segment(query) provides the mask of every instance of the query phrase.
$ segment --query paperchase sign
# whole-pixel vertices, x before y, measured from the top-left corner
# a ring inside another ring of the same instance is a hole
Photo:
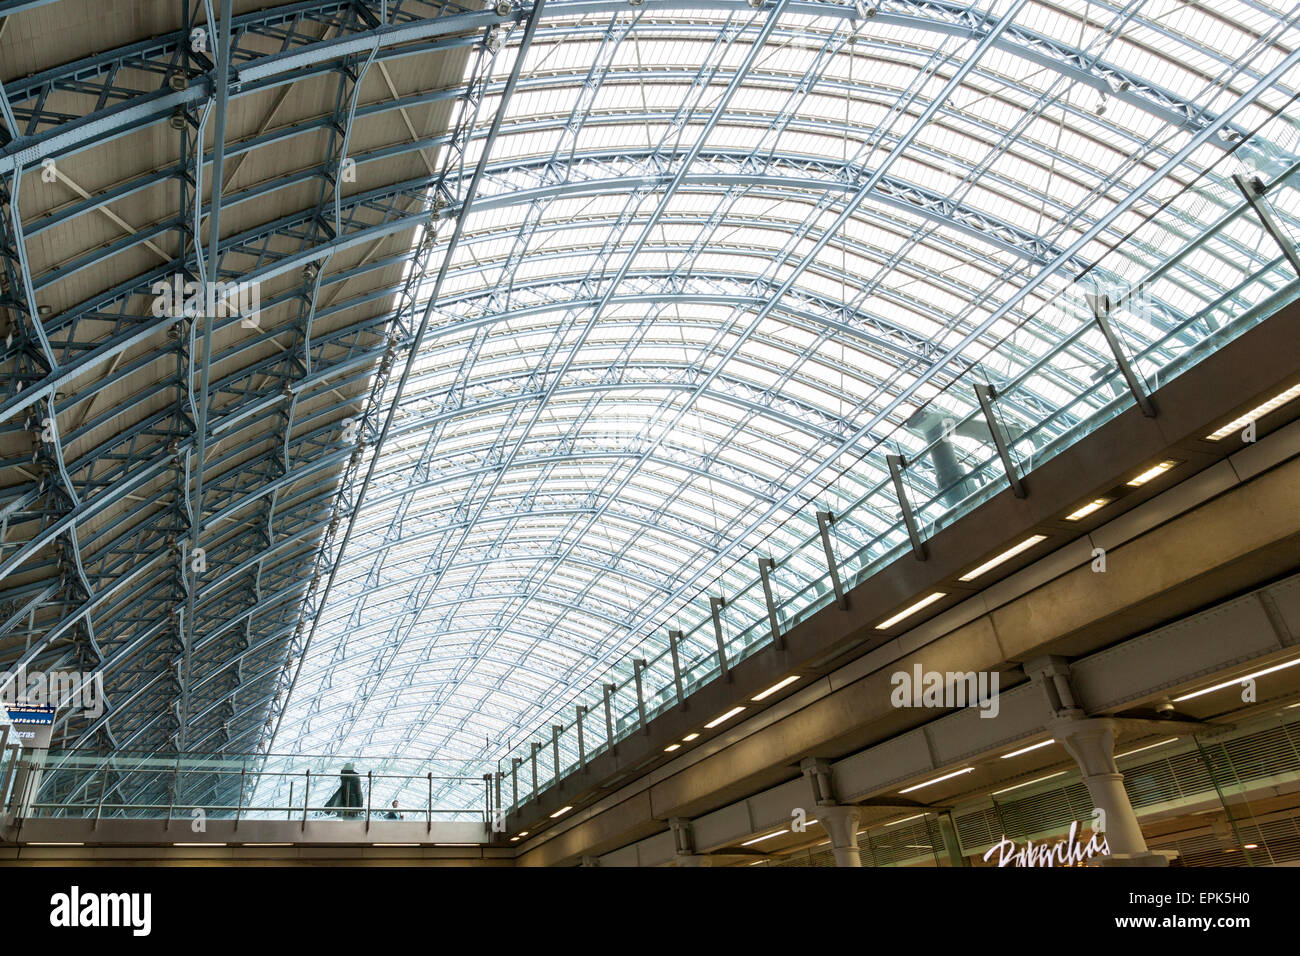
[[[1015,842],[1005,837],[987,851],[983,858],[986,863],[996,854],[999,868],[1008,866],[1025,867],[1077,866],[1095,856],[1106,856],[1110,853],[1107,841],[1103,834],[1094,833],[1086,843],[1080,843],[1078,839],[1079,821],[1074,821],[1071,825],[1068,837],[1054,844],[1043,843],[1035,845],[1033,841],[1027,841],[1024,846],[1018,848]]]

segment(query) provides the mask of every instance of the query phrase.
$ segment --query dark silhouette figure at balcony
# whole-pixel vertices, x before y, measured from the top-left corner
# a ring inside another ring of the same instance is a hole
[[[340,785],[324,806],[343,818],[357,818],[363,801],[361,782],[352,762],[347,762],[340,772]]]

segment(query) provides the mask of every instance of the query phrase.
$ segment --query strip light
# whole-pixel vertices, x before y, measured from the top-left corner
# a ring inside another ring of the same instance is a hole
[[[550,813],[550,818],[554,819],[559,817],[572,810],[572,806],[565,806],[551,814]]]
[[[799,679],[799,675],[793,675],[786,678],[750,699],[755,702],[760,701],[795,682]]]
[[[741,844],[743,846],[748,846],[790,832],[783,828],[782,830],[771,833],[752,839]]]
[[[912,792],[928,786],[954,778],[973,771],[974,767],[968,767],[913,786],[903,790],[899,791],[900,795]]]
[[[675,751],[681,747],[681,744],[677,743],[674,743],[664,748],[665,752],[671,752]]]
[[[736,706],[704,725],[706,729],[712,729],[740,713],[746,709],[742,706]]]
[[[899,612],[876,626],[876,630],[885,630],[907,617],[916,613],[947,595],[946,592],[935,592]]]
[[[687,735],[683,738],[683,742],[688,742],[692,741],[696,739],[700,736],[699,733],[694,732]]]
[[[1001,795],[1005,793],[1064,775],[1067,772],[1064,770],[1040,777],[993,792],[991,796]]]
[[[1173,702],[1181,702],[1219,690],[1240,685],[1246,681],[1255,679],[1300,664],[1300,657],[1265,669],[1217,684],[1210,687],[1174,698]]]
[[[1065,517],[1066,521],[1078,521],[1090,515],[1111,502],[1112,498],[1102,497],[1093,500]]]
[[[1128,481],[1127,485],[1131,487],[1138,487],[1143,485],[1158,477],[1177,465],[1181,461],[1170,459],[1162,461]]]
[[[1009,753],[1001,755],[1001,759],[1009,759],[1053,744],[1057,741],[1053,738],[1031,745]]]
[[[1164,740],[1137,748],[1120,754],[1115,754],[1115,759],[1118,759],[1159,747],[1176,741],[1179,738],[1169,738]]]
[[[1297,384],[1247,412],[1205,437],[1208,441],[1218,441],[1242,429],[1247,425],[1282,406],[1300,397],[1300,384]]]
[[[996,567],[1048,538],[1044,535],[1035,534],[993,558],[959,578],[960,581],[967,582],[974,580]]]

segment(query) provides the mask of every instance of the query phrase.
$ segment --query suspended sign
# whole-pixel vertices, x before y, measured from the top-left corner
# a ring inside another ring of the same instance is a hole
[[[49,746],[56,708],[52,705],[42,705],[18,703],[6,705],[6,709],[14,737],[25,749],[36,748],[45,748]]]
[[[998,857],[997,867],[1015,866],[1019,867],[1076,866],[1093,857],[1110,855],[1109,847],[1104,834],[1094,833],[1086,843],[1079,843],[1078,838],[1079,821],[1072,822],[1067,838],[1052,844],[1027,841],[1023,847],[1018,847],[1014,841],[1004,836],[1001,841],[990,848],[983,857],[986,863],[995,853]]]

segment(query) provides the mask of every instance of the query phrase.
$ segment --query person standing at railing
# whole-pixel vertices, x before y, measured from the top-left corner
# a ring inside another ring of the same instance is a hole
[[[340,816],[346,818],[356,818],[363,803],[362,789],[359,775],[355,770],[353,763],[349,761],[345,764],[340,773],[340,786],[325,805],[326,809],[332,809]]]
[[[385,812],[385,819],[392,820],[400,820],[404,818],[398,810],[399,806],[398,802],[395,798],[391,804],[391,808]]]

